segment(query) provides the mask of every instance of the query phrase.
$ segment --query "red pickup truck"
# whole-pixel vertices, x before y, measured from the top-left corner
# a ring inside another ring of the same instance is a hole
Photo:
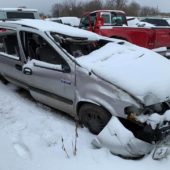
[[[161,47],[169,47],[170,49],[170,27],[147,27],[149,28],[143,27],[128,27],[126,18],[126,14],[122,11],[114,10],[97,10],[83,15],[80,22],[80,28],[95,32],[96,33],[104,36],[126,40],[132,43],[146,48],[153,49]]]

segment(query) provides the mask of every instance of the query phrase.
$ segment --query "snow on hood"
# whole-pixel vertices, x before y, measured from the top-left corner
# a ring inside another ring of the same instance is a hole
[[[71,26],[79,26],[80,22],[80,18],[76,17],[60,17],[57,19],[61,19],[63,23],[67,24],[71,24]]]
[[[88,55],[78,58],[77,61],[79,64],[92,71],[97,75],[102,78],[117,86],[126,91],[132,95],[138,98],[143,103],[146,105],[157,103],[168,100],[170,97],[170,75],[169,77],[170,69],[170,61],[158,54],[150,50],[128,44],[126,45],[121,45],[114,43],[109,43],[98,50],[95,51]]]
[[[82,29],[76,28],[66,25],[50,21],[45,20],[31,19],[20,19],[22,20],[12,21],[9,23],[15,23],[20,25],[24,25],[30,27],[36,28],[42,31],[53,32],[70,36],[77,37],[87,38],[89,40],[96,40],[100,39],[100,36],[95,33],[87,31]]]

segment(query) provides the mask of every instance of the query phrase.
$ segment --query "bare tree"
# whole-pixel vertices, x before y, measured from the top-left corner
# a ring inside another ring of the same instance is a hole
[[[115,0],[115,8],[118,9],[122,10],[126,8],[127,0]]]
[[[137,16],[141,15],[143,16],[158,15],[159,11],[157,8],[153,8],[149,7],[146,6],[142,7],[137,3],[134,1],[129,4],[128,5],[128,0],[95,0],[87,2],[83,2],[79,0],[66,0],[63,2],[57,3],[52,6],[52,15],[53,17],[70,16],[74,16],[81,17],[84,12],[97,10],[102,9],[109,9],[122,10],[126,12],[128,16],[129,15]]]
[[[127,2],[127,0],[106,0],[105,3],[105,8],[108,9],[115,9],[120,10],[125,9]]]
[[[55,17],[60,17],[61,16],[60,11],[62,11],[63,5],[59,4],[61,3],[57,3],[53,5],[52,8],[52,16]]]
[[[153,8],[145,6],[146,7],[142,7],[141,10],[140,15],[143,16],[155,16],[159,14],[159,10],[157,8]]]
[[[103,5],[101,0],[96,0],[98,1],[91,1],[88,3],[84,4],[84,12],[87,11],[91,11],[98,10],[103,8]]]
[[[131,2],[127,7],[125,10],[127,14],[128,15],[135,16],[139,16],[140,10],[141,9],[140,5],[136,2]]]
[[[115,9],[115,0],[106,0],[104,6],[105,9]]]
[[[68,16],[81,16],[82,14],[84,4],[82,2],[74,0],[68,0],[63,3],[57,3],[52,6],[52,15],[53,17]]]

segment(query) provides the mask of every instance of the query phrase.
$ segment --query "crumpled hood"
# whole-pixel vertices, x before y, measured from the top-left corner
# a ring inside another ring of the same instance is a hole
[[[140,100],[144,105],[149,105],[161,102],[166,101],[170,98],[170,61],[162,56],[150,50],[146,49],[127,43],[123,45],[118,44],[114,43],[108,43],[103,47],[93,52],[88,55],[80,57],[81,58],[76,59],[79,64],[93,72],[98,76],[107,81],[119,87]]]

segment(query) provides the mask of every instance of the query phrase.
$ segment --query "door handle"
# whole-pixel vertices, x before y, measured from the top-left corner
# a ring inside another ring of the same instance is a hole
[[[29,68],[25,67],[23,71],[24,74],[28,75],[32,75],[32,70]]]
[[[16,64],[15,67],[17,70],[22,71],[22,66],[18,64]]]

